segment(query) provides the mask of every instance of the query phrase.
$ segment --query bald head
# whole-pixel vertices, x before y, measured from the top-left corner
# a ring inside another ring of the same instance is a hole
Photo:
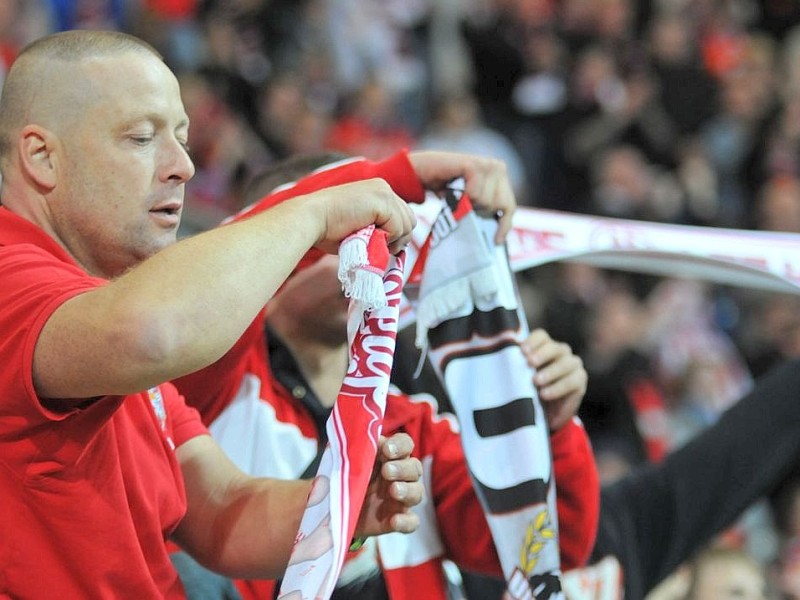
[[[26,125],[32,123],[55,129],[79,115],[84,104],[93,95],[92,82],[83,76],[85,63],[93,59],[132,53],[141,53],[162,60],[161,55],[151,46],[138,38],[121,32],[104,31],[73,30],[54,34],[35,41],[22,50],[6,76],[0,101],[0,170],[4,175],[17,132]]]

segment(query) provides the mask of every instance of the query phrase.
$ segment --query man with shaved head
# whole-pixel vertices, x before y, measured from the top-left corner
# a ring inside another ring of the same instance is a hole
[[[168,381],[214,362],[229,350],[298,261],[312,247],[332,252],[349,233],[373,223],[387,232],[392,252],[407,243],[415,218],[385,178],[371,177],[294,198],[245,220],[176,243],[185,187],[195,170],[185,148],[189,127],[176,78],[153,49],[136,38],[116,32],[70,31],[43,38],[24,49],[8,73],[0,102],[0,329],[0,498],[0,596],[18,598],[180,598],[184,593],[164,546],[170,537],[211,569],[237,577],[275,577],[284,570],[310,488],[307,482],[248,478],[233,466]],[[371,484],[358,528],[360,534],[414,530],[418,520],[409,509],[421,499],[420,468],[407,435],[397,435],[382,443],[379,454],[381,476]],[[424,153],[396,158],[417,175],[420,191],[463,174],[480,202],[504,213],[502,229],[507,230],[513,206],[503,169],[496,162],[448,154]]]

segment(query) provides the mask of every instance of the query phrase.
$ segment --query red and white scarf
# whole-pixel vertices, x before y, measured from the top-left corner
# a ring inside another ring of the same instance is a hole
[[[340,279],[347,295],[351,298],[348,325],[350,356],[347,373],[326,426],[329,442],[321,460],[282,583],[279,598],[289,600],[328,599],[333,592],[348,550],[373,472],[382,425],[394,353],[403,278],[404,252],[396,256],[389,256],[385,234],[371,226],[348,237],[340,247]]]

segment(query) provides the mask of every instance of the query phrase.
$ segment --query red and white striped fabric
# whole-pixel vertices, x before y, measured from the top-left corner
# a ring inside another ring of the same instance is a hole
[[[329,442],[321,461],[280,590],[279,599],[328,599],[332,594],[353,535],[373,471],[381,432],[394,353],[403,280],[404,253],[389,256],[385,234],[371,226],[354,234],[345,240],[340,248],[340,278],[351,301],[348,328],[350,355],[348,370],[326,426]]]

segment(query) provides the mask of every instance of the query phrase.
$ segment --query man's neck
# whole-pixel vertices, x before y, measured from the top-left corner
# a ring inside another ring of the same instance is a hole
[[[333,347],[327,345],[310,343],[305,344],[288,341],[287,344],[296,360],[302,374],[322,405],[327,408],[332,407],[337,397],[347,370],[348,358],[348,347],[347,343]]]

